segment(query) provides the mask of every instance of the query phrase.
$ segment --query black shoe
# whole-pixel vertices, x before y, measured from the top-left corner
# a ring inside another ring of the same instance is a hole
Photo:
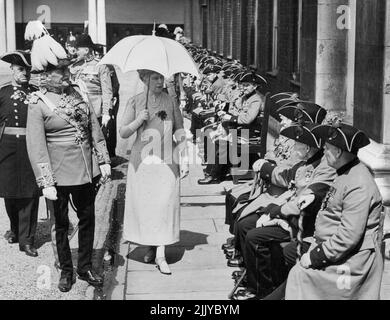
[[[237,267],[242,267],[244,266],[243,259],[242,257],[236,257],[238,258],[233,258],[228,260],[227,265],[230,267],[239,268]]]
[[[208,176],[203,179],[198,180],[198,184],[201,185],[205,185],[220,184],[222,182],[221,180],[217,178],[213,178],[212,176]]]
[[[244,272],[243,270],[237,270],[232,273],[232,278],[235,279],[239,279],[242,275]]]
[[[99,286],[103,285],[103,279],[102,277],[98,275],[93,270],[89,270],[86,272],[82,273],[78,272],[79,279],[80,279],[89,283],[90,285],[95,286]]]
[[[31,245],[24,245],[19,247],[20,251],[27,253],[25,254],[32,257],[36,257],[38,256],[38,252],[37,252],[36,248]]]
[[[5,241],[6,239],[9,244],[13,244],[18,242],[18,238],[14,232],[10,230],[8,230],[4,235]]]
[[[58,288],[61,292],[68,292],[71,290],[72,286],[75,282],[74,278],[73,280],[73,275],[74,274],[70,273],[61,272],[61,276],[59,281]]]
[[[229,238],[226,240],[226,244],[225,242],[221,247],[222,250],[225,250],[225,248],[229,248],[233,246],[234,248],[235,238],[233,237]]]
[[[237,257],[238,255],[239,257],[239,253],[234,249],[233,250],[225,251],[225,255],[226,259],[233,259]]]
[[[226,243],[222,245],[222,249],[226,254],[226,251],[230,251],[235,249],[235,245],[233,244],[228,244]]]
[[[247,277],[243,277],[245,278],[239,283],[239,287],[244,287],[244,288],[248,286]],[[241,279],[239,278],[235,279],[234,280],[234,285],[236,286],[238,285],[238,281]]]
[[[244,290],[240,290],[235,294],[233,295],[232,300],[244,301],[251,300],[258,300],[256,296],[257,295],[253,293],[247,289],[242,289]]]

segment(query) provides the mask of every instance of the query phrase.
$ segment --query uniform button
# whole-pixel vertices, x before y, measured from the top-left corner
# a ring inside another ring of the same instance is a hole
[[[20,123],[15,123],[16,126],[20,125],[18,124]]]
[[[16,138],[19,138],[21,136],[18,134],[17,133]]]
[[[318,247],[317,252],[320,252],[320,249]]]
[[[17,106],[19,104],[15,103],[14,102],[14,106]]]
[[[323,260],[323,264],[326,264],[326,262],[327,261]]]
[[[17,116],[15,116],[16,121],[19,117]]]
[[[16,113],[18,113],[18,110],[16,109],[13,111]]]

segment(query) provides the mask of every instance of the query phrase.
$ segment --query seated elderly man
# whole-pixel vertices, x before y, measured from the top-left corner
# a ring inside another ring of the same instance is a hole
[[[225,203],[226,207],[225,218],[226,223],[230,225],[229,231],[234,235],[234,226],[237,220],[240,216],[242,210],[246,210],[246,212],[254,212],[262,206],[265,207],[275,198],[287,191],[287,187],[275,185],[268,181],[263,180],[265,192],[261,196],[257,193],[250,196],[250,190],[243,189],[243,191],[240,195],[240,188],[231,192],[226,195]],[[276,113],[284,119],[281,118],[282,129],[290,126],[292,122],[298,123],[305,122],[320,124],[327,117],[327,111],[317,104],[309,102],[303,102],[299,100],[292,104],[289,103],[279,108]],[[290,168],[300,163],[301,155],[296,153],[293,149],[295,141],[280,135],[279,142],[276,146],[275,155],[268,153],[265,159],[272,163]],[[234,238],[223,245],[223,249],[230,257],[235,251]]]
[[[360,300],[379,299],[381,282],[383,270],[383,258],[381,252],[381,221],[382,199],[380,193],[371,173],[364,164],[360,163],[357,154],[360,148],[367,146],[370,142],[365,133],[349,125],[342,123],[336,123],[332,126],[324,125],[316,127],[313,132],[325,140],[325,156],[329,165],[337,170],[337,176],[323,202],[315,223],[314,240],[308,252],[301,257],[300,262],[291,269],[287,280],[286,295],[286,300],[324,300],[328,299],[337,300]],[[315,195],[307,195],[299,200],[303,209],[315,200]]]
[[[315,216],[319,208],[318,204],[325,195],[335,176],[335,170],[329,167],[323,155],[321,140],[309,131],[315,126],[312,122],[293,125],[281,131],[281,134],[296,141],[294,148],[297,153],[301,154],[302,161],[291,168],[276,166],[264,160],[259,160],[254,166],[254,170],[260,172],[260,176],[278,186],[289,186],[289,190],[271,200],[268,205],[263,201],[262,206],[253,213],[252,209],[260,205],[258,201],[263,199],[259,198],[255,206],[248,205],[249,211],[244,209],[239,220],[236,224],[236,246],[242,254],[242,263],[247,267],[247,288],[238,292],[234,297],[235,300],[244,300],[262,298],[268,294],[285,279],[283,265],[274,266],[272,256],[281,256],[281,250],[280,243],[289,241],[296,236],[298,230],[297,223],[300,213],[297,203],[297,197],[308,192],[317,195],[317,201],[310,209],[305,218],[304,225],[314,225]],[[239,261],[229,260],[231,264],[239,265]],[[304,228],[310,233],[311,228]]]
[[[228,113],[222,113],[218,115],[223,119],[223,124],[228,130],[240,127],[249,131],[249,137],[251,137],[261,129],[255,120],[264,109],[264,96],[258,91],[259,87],[265,80],[260,76],[254,73],[250,72],[245,74],[240,78],[240,82],[244,88],[244,95],[241,99],[242,110],[236,115],[232,115]],[[211,150],[214,152],[214,158],[210,159],[208,158],[208,164],[205,170],[205,178],[198,181],[199,185],[218,184],[224,180],[231,165],[229,157],[228,142],[222,143],[218,140],[215,140]]]

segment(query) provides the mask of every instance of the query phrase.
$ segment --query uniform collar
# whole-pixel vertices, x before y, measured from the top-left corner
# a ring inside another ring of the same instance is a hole
[[[360,162],[359,158],[356,157],[355,159],[343,166],[336,171],[338,176],[340,176],[344,174],[355,166],[359,164]]]
[[[321,150],[320,150],[309,159],[307,160],[306,164],[309,165],[323,158],[324,152],[322,148]]]
[[[246,99],[247,100],[254,96],[257,92],[255,89],[254,91],[249,94],[243,97]]]

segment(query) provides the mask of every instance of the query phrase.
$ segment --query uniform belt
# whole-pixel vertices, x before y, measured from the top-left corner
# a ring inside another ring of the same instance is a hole
[[[26,128],[14,127],[5,127],[4,132],[4,134],[9,135],[26,135]]]
[[[46,139],[48,143],[75,143],[75,137],[73,136],[62,136],[64,137],[58,136],[47,136]]]

